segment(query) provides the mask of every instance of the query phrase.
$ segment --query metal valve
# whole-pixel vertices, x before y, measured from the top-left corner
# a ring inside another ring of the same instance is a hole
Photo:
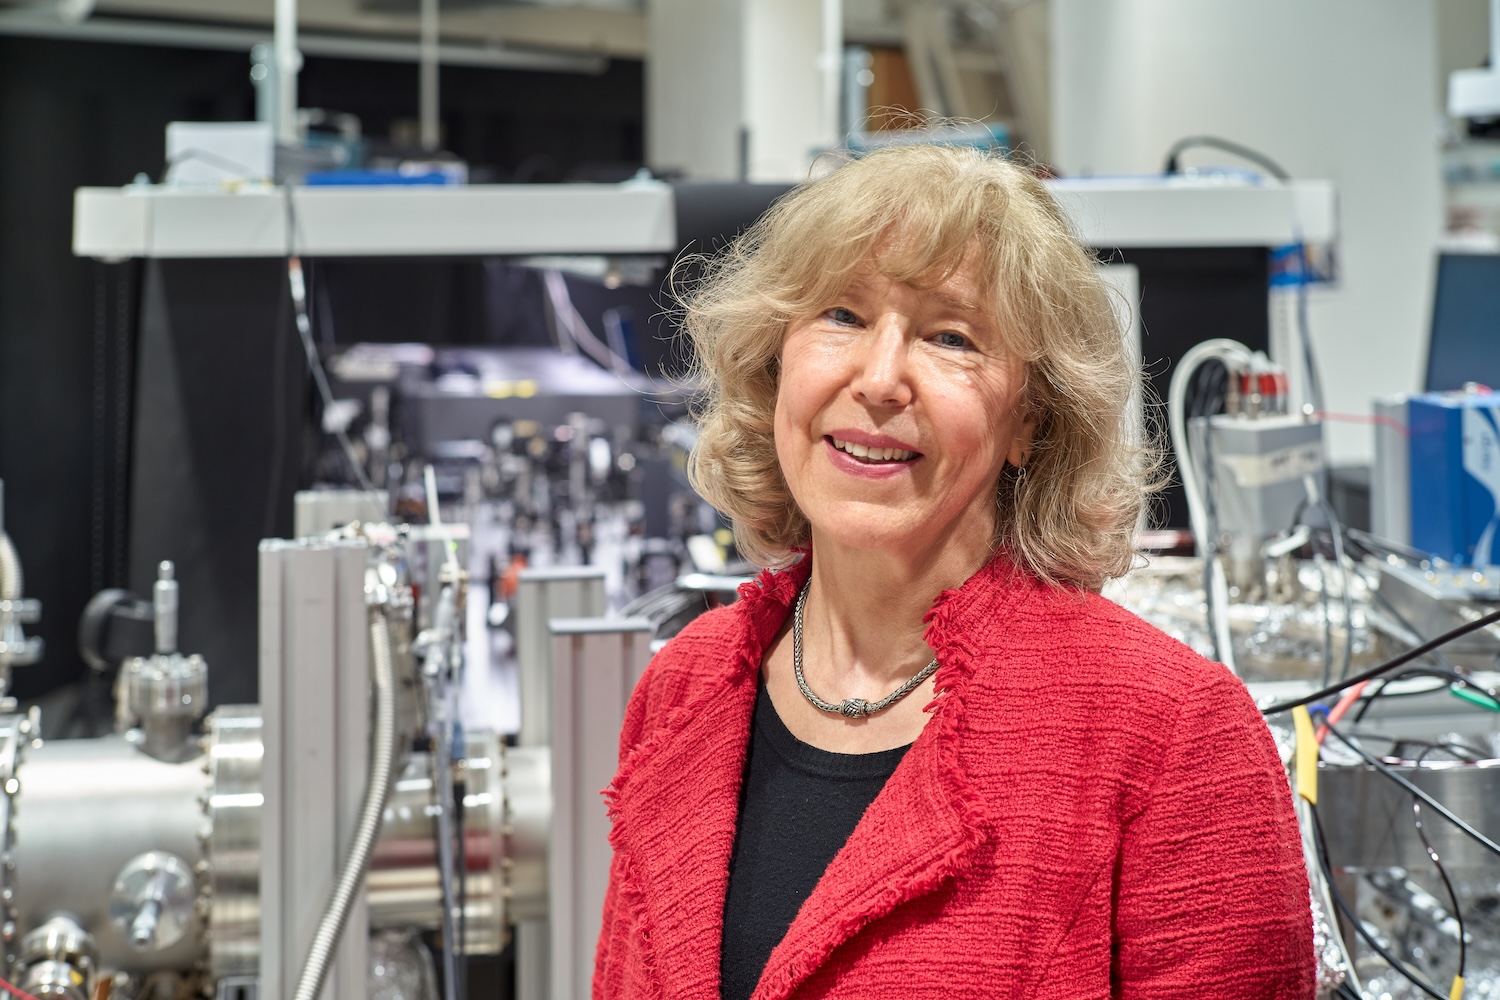
[[[121,684],[125,710],[131,718],[139,720],[144,751],[158,758],[169,761],[185,759],[196,754],[198,749],[192,737],[192,724],[203,714],[207,700],[207,666],[202,657],[195,655],[185,657],[177,651],[178,589],[173,563],[163,560],[153,592],[156,651],[151,657],[132,657],[122,664]]]

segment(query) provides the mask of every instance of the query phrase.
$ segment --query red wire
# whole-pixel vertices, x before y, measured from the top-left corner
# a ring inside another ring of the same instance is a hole
[[[1327,734],[1329,726],[1337,723],[1359,697],[1369,682],[1364,681],[1350,688],[1341,698],[1328,715],[1326,724],[1320,726],[1316,734],[1316,741],[1320,746]]]
[[[1410,437],[1409,427],[1395,419],[1384,415],[1372,415],[1350,414],[1327,411],[1317,411],[1312,415],[1319,419],[1344,422],[1385,426],[1397,431],[1406,437]]]
[[[15,986],[4,979],[0,977],[0,989],[7,991],[14,1000],[39,1000],[29,993]]]

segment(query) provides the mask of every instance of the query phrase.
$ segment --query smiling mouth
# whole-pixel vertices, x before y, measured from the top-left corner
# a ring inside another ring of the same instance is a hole
[[[866,464],[897,463],[910,461],[920,456],[919,452],[895,448],[870,447],[830,437],[825,438],[835,448]]]

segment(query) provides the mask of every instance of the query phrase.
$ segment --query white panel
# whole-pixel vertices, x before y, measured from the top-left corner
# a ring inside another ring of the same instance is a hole
[[[664,185],[647,182],[618,185],[481,185],[450,187],[294,188],[296,250],[304,255],[372,256],[579,253],[675,253],[676,225],[671,190]],[[81,188],[75,195],[74,248],[77,255],[110,258],[143,256],[167,258],[280,256],[288,253],[286,195],[281,188],[228,193],[133,188]]]
[[[333,629],[336,648],[334,702],[328,707],[338,739],[335,771],[337,783],[336,840],[339,866],[343,863],[361,812],[368,774],[370,752],[372,693],[368,610],[363,596],[367,553],[363,544],[346,544],[330,552],[335,564]],[[368,974],[368,911],[365,893],[359,893],[352,905],[336,958],[337,978],[343,989],[333,995],[352,1000],[366,995]]]
[[[268,991],[285,980],[284,966],[296,960],[285,955],[281,934],[281,915],[285,902],[282,877],[284,862],[280,832],[284,813],[285,764],[283,758],[284,721],[281,707],[285,699],[280,666],[284,655],[284,637],[282,607],[284,585],[282,558],[274,543],[263,543],[259,553],[258,670],[262,714],[263,754],[261,776],[263,801],[260,814],[260,976]]]
[[[651,624],[644,619],[556,619],[553,623],[552,787],[553,797],[552,841],[549,862],[552,1000],[567,1000],[588,995],[612,855],[606,806],[599,792],[613,779],[617,766],[619,734],[629,696],[650,658]]]
[[[1258,0],[1254,3],[1206,3],[1199,0],[1051,0],[1053,161],[1067,176],[1159,173],[1169,145],[1186,135],[1214,134],[1246,144],[1276,159],[1295,177],[1328,178],[1339,191],[1339,282],[1337,288],[1312,291],[1310,324],[1331,411],[1368,414],[1371,397],[1417,389],[1430,314],[1433,253],[1442,229],[1441,169],[1434,127],[1443,112],[1437,81],[1434,0]],[[1328,425],[1331,456],[1337,461],[1368,460],[1373,445],[1370,427],[1338,422]],[[1184,165],[1246,164],[1226,154],[1201,151],[1183,154]]]
[[[262,945],[262,995],[290,996],[327,903],[362,802],[368,755],[369,723],[369,665],[363,594],[365,547],[352,541],[320,547],[268,540],[260,550],[260,683],[265,732],[261,825]],[[326,1000],[353,1000],[366,994],[368,922],[362,899],[354,906],[321,995]]]
[[[836,95],[840,78],[824,73],[826,50],[841,51],[840,22],[825,25],[825,0],[744,0],[745,98],[743,113],[748,143],[748,179],[757,182],[798,182],[806,180],[815,153],[838,142],[836,109],[830,122],[826,101],[830,91]],[[827,39],[830,29],[836,37]]]
[[[334,808],[338,787],[336,780],[337,734],[330,718],[337,694],[333,666],[336,654],[333,601],[334,567],[330,552],[292,550],[285,553],[284,647],[281,714],[284,720],[282,756],[283,800],[282,824],[283,862],[280,874],[285,902],[280,927],[284,959],[281,995],[290,995],[321,916],[321,906],[332,890],[340,857]],[[327,997],[337,997],[337,975],[331,975]]]
[[[725,181],[740,179],[740,151],[744,96],[741,0],[647,0],[648,57],[646,63],[646,160],[653,168],[681,171],[693,179]]]
[[[720,181],[794,182],[806,179],[814,154],[837,143],[842,25],[839,0],[648,0],[647,116],[647,161],[655,168],[683,171],[690,179]]]
[[[604,252],[675,252],[675,228],[670,191],[665,185],[503,185],[393,190],[302,189],[297,192],[299,243],[309,255],[529,253]]]
[[[1316,243],[1327,242],[1336,236],[1335,201],[1332,183],[1324,181],[1299,181],[1289,185],[1231,185],[1210,181],[1108,178],[1049,181],[1047,185],[1072,220],[1082,241],[1096,248],[1283,246],[1301,239]]]
[[[553,646],[548,624],[554,618],[584,618],[603,615],[606,609],[603,568],[594,567],[553,567],[522,570],[518,579],[515,633],[521,704],[521,725],[517,741],[522,745],[546,745],[550,738],[552,666],[551,661]]]

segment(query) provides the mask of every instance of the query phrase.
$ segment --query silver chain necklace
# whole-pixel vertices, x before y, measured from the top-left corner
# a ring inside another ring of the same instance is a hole
[[[803,613],[811,582],[810,578],[802,589],[795,605],[793,625],[793,662],[796,681],[801,692],[812,705],[823,712],[842,715],[851,719],[863,718],[884,710],[903,698],[938,669],[938,661],[936,657],[917,673],[884,698],[873,703],[857,698],[847,699],[838,704],[826,703],[813,692],[804,677],[802,649]]]

